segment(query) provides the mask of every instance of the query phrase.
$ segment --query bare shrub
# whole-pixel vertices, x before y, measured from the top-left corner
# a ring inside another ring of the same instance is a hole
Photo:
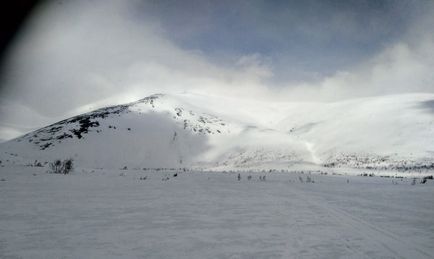
[[[73,159],[66,159],[62,161],[58,159],[53,162],[49,164],[50,171],[49,172],[49,173],[60,174],[69,174],[73,169]]]
[[[299,175],[299,180],[302,184],[304,182],[302,177],[300,176]]]

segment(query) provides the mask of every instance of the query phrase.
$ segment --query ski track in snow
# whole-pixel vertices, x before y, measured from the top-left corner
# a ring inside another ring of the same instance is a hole
[[[432,258],[432,256],[424,251],[420,248],[403,240],[398,236],[383,228],[379,227],[345,211],[329,203],[322,198],[317,196],[315,197],[305,191],[298,191],[291,190],[292,194],[299,199],[309,204],[316,209],[310,212],[319,211],[325,214],[325,217],[333,218],[336,221],[349,232],[354,233],[362,238],[366,245],[377,247],[377,250],[383,251],[388,253],[387,257],[394,258]],[[368,255],[357,243],[346,238],[342,240],[348,250],[355,253],[358,256],[362,256],[372,258],[377,258]]]

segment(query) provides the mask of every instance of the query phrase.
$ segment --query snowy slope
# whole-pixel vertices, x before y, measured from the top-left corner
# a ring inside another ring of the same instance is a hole
[[[189,166],[191,158],[207,149],[207,135],[214,134],[230,133],[230,128],[222,121],[214,116],[193,111],[172,98],[166,98],[161,95],[154,95],[133,103],[105,108],[64,120],[3,144],[1,149],[13,154],[17,154],[25,160],[49,161],[53,159],[71,157],[83,166],[117,168],[122,166],[143,167],[172,167],[185,164]]]
[[[353,167],[407,170],[411,169],[424,170],[433,168],[434,156],[434,94],[412,94],[366,98],[334,103],[274,103],[234,98],[186,93],[174,95],[153,95],[132,103],[104,108],[61,121],[0,145],[0,159],[5,163],[30,163],[36,160],[44,162],[59,158],[73,157],[80,166],[98,168],[122,168],[199,167],[204,169],[249,168],[287,168],[296,164],[315,164],[333,167]]]
[[[434,96],[427,94],[408,94],[401,95],[367,98],[335,103],[308,105],[297,109],[304,111],[303,116],[293,108],[287,111],[288,116],[283,120],[279,122],[278,128],[309,143],[309,148],[316,160],[329,165],[345,165],[355,167],[370,167],[400,169],[415,167],[426,168],[431,168],[434,161]]]

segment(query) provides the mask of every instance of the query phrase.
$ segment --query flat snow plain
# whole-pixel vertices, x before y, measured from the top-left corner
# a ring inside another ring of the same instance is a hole
[[[411,185],[411,179],[398,179],[374,177],[319,175],[311,175],[315,183],[300,183],[299,177],[306,180],[306,174],[292,173],[266,173],[266,181],[259,181],[259,173],[241,173],[242,180],[237,182],[237,173],[207,172],[182,172],[173,178],[174,172],[159,172],[124,170],[117,171],[76,169],[71,175],[46,174],[44,168],[12,167],[2,167],[0,173],[0,206],[0,258],[346,258],[434,258],[434,183]],[[252,175],[252,180],[247,180],[247,175]],[[146,180],[139,179],[146,176]]]

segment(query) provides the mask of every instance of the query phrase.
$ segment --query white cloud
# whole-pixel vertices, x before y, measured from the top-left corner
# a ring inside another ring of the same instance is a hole
[[[79,4],[70,4],[64,7],[48,6],[36,15],[11,54],[7,73],[10,95],[35,110],[47,116],[62,114],[82,105],[87,105],[106,99],[112,101],[119,95],[119,101],[124,101],[124,96],[141,98],[145,95],[157,92],[169,92],[187,90],[197,91],[234,92],[235,88],[252,87],[259,84],[261,78],[269,76],[270,72],[257,55],[240,58],[239,64],[229,67],[217,66],[208,61],[205,57],[197,52],[181,49],[163,37],[158,25],[134,21],[129,12],[132,5],[114,1],[111,5],[105,1],[95,2],[83,2]]]
[[[420,31],[419,37],[405,39],[390,46],[385,47],[383,51],[352,68],[342,71],[337,71],[334,75],[324,78],[318,82],[288,86],[282,90],[286,95],[295,100],[312,100],[331,101],[368,96],[397,94],[402,93],[427,92],[434,93],[434,75],[433,71],[434,63],[434,34],[428,34],[429,29]]]
[[[164,29],[155,21],[139,20],[133,13],[134,1],[116,1],[76,1],[65,2],[61,5],[51,4],[41,7],[18,39],[9,56],[3,84],[7,87],[1,98],[15,105],[26,107],[11,114],[7,108],[0,111],[3,125],[24,125],[28,128],[39,126],[41,122],[53,122],[58,119],[107,105],[128,102],[158,92],[180,92],[187,91],[270,99],[275,100],[338,100],[363,96],[410,92],[433,92],[434,43],[432,34],[426,35],[433,19],[425,19],[422,26],[417,28],[418,33],[414,33],[401,41],[385,48],[382,52],[363,63],[312,83],[282,86],[275,86],[271,83],[273,76],[273,65],[270,59],[258,53],[254,53],[234,58],[234,63],[214,64],[200,51],[183,49],[166,38]],[[36,122],[24,119],[32,116],[43,119]],[[17,128],[15,132],[24,132]]]

